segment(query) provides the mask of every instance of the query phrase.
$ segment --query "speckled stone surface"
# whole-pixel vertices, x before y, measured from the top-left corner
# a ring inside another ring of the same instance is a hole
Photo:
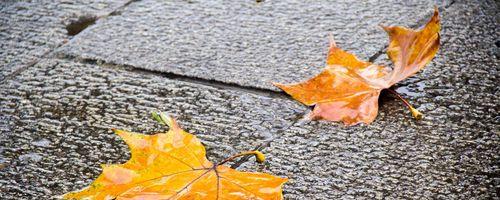
[[[76,1],[59,0],[41,1],[12,1],[9,0],[0,2],[0,81],[9,75],[20,69],[37,61],[44,55],[50,52],[61,45],[67,40],[72,38],[67,33],[66,26],[82,17],[100,17],[105,16],[124,4],[126,0],[98,0],[84,1],[80,0]]]
[[[397,100],[385,97],[381,101],[382,105],[377,120],[369,126],[343,127],[339,124],[324,122],[314,122],[301,126],[297,126],[287,131],[266,150],[274,155],[269,160],[270,171],[291,178],[290,183],[285,186],[288,199],[485,199],[499,199],[500,175],[499,161],[500,143],[499,108],[500,102],[498,89],[499,75],[498,47],[499,29],[495,20],[499,9],[494,2],[472,2],[466,3],[456,2],[442,14],[442,47],[436,58],[423,72],[397,85],[399,91],[427,116],[421,121],[413,120],[407,109]]]
[[[111,17],[101,22],[73,40],[63,49],[64,53],[88,59],[103,60],[108,63],[123,64],[154,71],[158,71],[240,85],[274,90],[278,91],[270,82],[287,82],[298,81],[311,76],[323,68],[328,44],[328,34],[333,33],[340,46],[355,53],[360,57],[366,59],[385,47],[388,40],[386,34],[377,24],[415,26],[431,12],[435,3],[431,0],[405,1],[304,1],[300,0],[282,1],[266,1],[259,3],[251,1],[178,1],[146,0],[130,4],[121,15]],[[437,5],[447,5],[446,0]]]
[[[425,13],[432,9],[432,3],[425,1],[408,1],[392,4],[375,1],[341,2],[326,6],[321,3],[292,1],[288,4],[275,1],[210,3],[209,8],[202,8],[197,1],[156,2],[145,0],[125,5],[119,12],[100,20],[74,37],[64,36],[64,25],[52,30],[52,21],[31,23],[30,33],[13,34],[22,29],[22,24],[10,23],[6,29],[2,23],[0,39],[2,59],[21,63],[32,58],[36,61],[32,67],[18,68],[2,67],[2,74],[12,75],[0,81],[0,199],[50,199],[65,192],[87,186],[100,172],[99,164],[124,162],[129,156],[125,144],[108,129],[119,128],[149,134],[165,129],[149,118],[150,111],[159,110],[172,113],[184,128],[198,136],[206,147],[211,160],[216,161],[240,151],[251,149],[274,137],[270,146],[263,149],[269,161],[263,165],[247,162],[237,169],[266,172],[290,178],[284,189],[285,199],[499,199],[500,183],[500,129],[498,79],[499,54],[498,3],[491,1],[459,1],[442,3],[442,49],[424,71],[396,85],[396,89],[426,116],[421,122],[414,120],[402,103],[385,93],[381,96],[379,116],[373,124],[344,127],[341,123],[296,121],[308,109],[266,84],[268,80],[288,81],[305,79],[321,69],[326,49],[328,32],[335,32],[339,44],[364,58],[375,57],[377,63],[389,63],[384,55],[376,57],[387,42],[384,33],[375,26],[380,22],[411,25],[421,24],[427,20]],[[7,1],[0,9],[14,13],[20,4],[33,9],[19,9],[16,18],[25,12],[35,13],[36,8],[46,8],[47,13],[62,13],[69,3],[57,2],[43,6],[38,2],[27,3]],[[54,43],[37,43],[38,33],[45,28],[58,34],[43,35]],[[88,5],[103,5],[103,15],[109,15],[114,5],[102,3]],[[84,8],[75,3],[71,12],[83,12]],[[70,39],[69,43],[57,49],[64,37]],[[44,56],[33,55],[40,50]]]
[[[218,161],[242,151],[250,150],[272,136],[273,132],[292,122],[291,117],[305,108],[291,100],[273,98],[180,82],[150,74],[138,74],[116,69],[102,68],[96,65],[80,64],[63,60],[45,60],[0,87],[0,112],[2,119],[0,126],[3,136],[0,148],[2,152],[0,175],[0,199],[26,198],[31,199],[46,199],[59,194],[84,187],[100,173],[100,164],[124,162],[128,159],[129,153],[124,143],[109,128],[117,128],[144,133],[152,133],[163,130],[150,116],[151,111],[161,110],[170,113],[177,118],[182,127],[197,135],[206,147],[211,160]]]

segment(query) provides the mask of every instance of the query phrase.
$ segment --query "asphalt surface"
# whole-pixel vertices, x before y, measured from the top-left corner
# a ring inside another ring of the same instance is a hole
[[[378,24],[415,26],[433,11],[434,0],[401,2],[397,0],[385,1],[319,1],[315,3],[300,0],[284,1],[270,1],[263,3],[252,1],[211,1],[207,4],[200,1],[164,1],[146,0],[129,5],[120,15],[111,17],[88,30],[86,34],[76,38],[63,48],[64,53],[78,57],[123,65],[129,65],[147,70],[164,72],[249,87],[254,87],[279,91],[270,82],[286,82],[297,81],[316,73],[323,68],[328,47],[328,34],[333,33],[340,46],[355,53],[361,58],[367,59],[382,49],[387,43],[387,35]],[[440,5],[448,5],[443,1]]]
[[[159,110],[168,112],[177,118],[182,127],[198,136],[206,146],[210,160],[218,161],[242,151],[250,150],[272,136],[273,132],[289,125],[293,120],[294,114],[306,109],[291,100],[273,98],[177,81],[151,74],[140,74],[95,65],[78,63],[65,60],[51,59],[42,61],[13,79],[6,82],[1,91],[2,115],[6,117],[7,124],[2,125],[8,137],[3,139],[2,144],[5,167],[0,176],[3,198],[12,199],[16,197],[47,197],[87,186],[100,172],[100,164],[123,162],[128,159],[129,153],[124,143],[109,129],[118,128],[143,133],[155,133],[166,129],[152,120],[150,112]]]
[[[270,159],[270,171],[291,178],[292,182],[288,186],[288,197],[292,199],[359,199],[363,197],[370,199],[390,198],[395,199],[499,199],[500,179],[499,156],[500,148],[499,125],[500,119],[498,115],[500,102],[498,89],[499,73],[498,46],[494,44],[499,39],[498,16],[498,8],[493,4],[479,4],[475,2],[461,3],[457,2],[441,13],[442,21],[442,47],[436,58],[423,72],[397,85],[398,90],[410,99],[427,116],[421,121],[412,120],[407,111],[399,102],[392,99],[383,100],[377,120],[369,126],[362,126],[343,128],[338,125],[325,122],[313,123],[294,127],[272,143],[268,150],[277,159]],[[378,62],[387,62],[383,56]]]
[[[251,1],[202,3],[195,1],[179,1],[169,2],[144,0],[131,2],[115,1],[62,3],[52,2],[45,4],[8,1],[2,4],[0,35],[2,68],[0,81],[0,199],[50,199],[66,192],[87,186],[100,172],[100,164],[125,162],[129,155],[126,145],[108,129],[117,128],[151,134],[165,129],[149,118],[149,112],[160,110],[170,113],[177,118],[182,127],[195,134],[202,140],[212,161],[220,160],[233,154],[267,144],[262,150],[269,157],[265,165],[257,165],[251,158],[237,169],[266,172],[290,178],[283,191],[287,199],[500,199],[499,165],[500,139],[498,52],[498,3],[491,1],[468,1],[438,2],[442,19],[441,50],[423,72],[396,85],[396,89],[426,115],[422,121],[415,121],[401,103],[388,94],[381,96],[379,115],[373,124],[346,127],[339,123],[319,121],[311,122],[301,121],[301,116],[309,110],[269,85],[269,81],[291,82],[306,79],[321,69],[327,45],[327,34],[333,31],[339,44],[362,58],[388,63],[384,50],[387,40],[384,32],[376,26],[380,23],[417,27],[425,22],[435,2],[415,1],[402,3],[369,1],[364,3],[337,1],[333,3],[294,1],[285,2],[266,1],[259,3]],[[97,22],[73,36],[68,34],[68,25],[82,19],[95,18]]]
[[[0,47],[2,50],[0,53],[0,66],[2,66],[0,73],[0,80],[6,79],[6,77],[27,66],[31,66],[41,58],[66,42],[72,37],[67,34],[66,27],[70,24],[86,18],[92,19],[106,16],[126,3],[124,0],[115,0],[111,1],[99,0],[83,1],[79,0],[75,1],[60,1],[54,0],[41,2],[23,1],[8,1],[1,2],[0,9]]]

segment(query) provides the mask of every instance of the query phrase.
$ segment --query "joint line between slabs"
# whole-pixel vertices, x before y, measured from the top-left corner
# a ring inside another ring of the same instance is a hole
[[[234,83],[230,83],[222,82],[217,80],[213,80],[179,74],[171,72],[154,71],[152,70],[137,68],[131,65],[110,63],[97,59],[87,59],[72,55],[60,54],[56,58],[84,64],[96,65],[103,68],[123,70],[128,72],[147,75],[151,75],[155,76],[162,77],[172,80],[198,85],[208,86],[213,88],[222,89],[230,91],[235,91],[257,95],[271,98],[276,99],[289,99],[287,95],[283,92],[279,92],[268,89],[259,88],[251,86],[244,86]]]
[[[5,76],[1,79],[0,80],[0,84],[3,84],[9,80],[17,76],[29,68],[34,66],[44,59],[53,58],[54,54],[57,50],[58,49],[66,43],[61,43],[38,58],[35,59],[31,61],[10,73]],[[104,15],[97,18],[96,20],[119,14],[120,10],[122,10],[129,5],[134,2],[141,1],[139,0],[130,0],[112,11]],[[72,39],[73,39],[80,34],[78,33],[78,34],[74,35]],[[89,25],[91,26],[84,28],[86,29],[94,25]]]

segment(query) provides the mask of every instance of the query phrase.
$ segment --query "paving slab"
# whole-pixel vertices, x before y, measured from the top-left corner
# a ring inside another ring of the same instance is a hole
[[[381,100],[381,111],[375,122],[368,126],[343,127],[342,125],[325,122],[313,122],[293,127],[272,143],[264,152],[271,152],[268,171],[288,177],[292,180],[285,187],[286,198],[291,199],[499,199],[500,179],[499,157],[500,147],[499,94],[498,90],[499,74],[498,46],[499,30],[496,20],[498,9],[494,1],[469,1],[455,3],[442,14],[442,47],[436,58],[422,73],[398,85],[400,91],[426,115],[422,121],[414,121],[408,112],[399,101],[385,97]]]
[[[349,14],[347,5],[359,2],[339,2],[336,12],[342,12],[352,23],[344,24],[309,10],[327,11],[310,3],[289,1],[291,5],[267,0],[263,4],[226,2],[224,9],[219,10],[220,1],[201,9],[199,2],[164,2],[142,1],[132,3],[121,14],[101,20],[80,34],[60,51],[64,54],[87,60],[46,59],[0,84],[0,199],[45,199],[87,185],[100,173],[99,164],[123,162],[129,158],[125,144],[108,129],[117,127],[148,134],[163,129],[148,117],[151,110],[161,110],[173,113],[184,128],[197,134],[207,147],[210,159],[216,160],[256,146],[273,136],[277,136],[271,146],[263,150],[269,158],[264,167],[245,162],[241,169],[262,170],[292,179],[285,186],[285,198],[293,199],[497,199],[500,182],[499,173],[500,132],[498,81],[498,30],[496,19],[498,5],[491,1],[457,1],[443,13],[443,46],[435,60],[421,73],[397,85],[397,89],[427,116],[421,121],[415,121],[401,103],[385,94],[381,100],[380,114],[373,124],[366,126],[345,127],[338,123],[312,122],[280,131],[307,109],[293,101],[271,93],[219,84],[205,86],[189,81],[189,76],[251,87],[271,88],[257,83],[279,74],[269,70],[285,69],[283,81],[302,79],[321,69],[326,38],[328,32],[364,23]],[[414,16],[415,21],[404,19],[405,14],[433,8],[419,1],[394,5],[401,10],[401,18],[379,20],[397,24],[419,22],[423,16]],[[368,1],[358,13],[371,23],[376,13],[387,19],[392,6]],[[358,37],[364,29],[337,36],[341,46],[373,45],[362,38],[379,37],[370,33]],[[219,25],[222,30],[243,36],[202,29],[216,26],[189,23],[202,20]],[[320,33],[329,25],[308,26],[316,20],[329,20],[336,28]],[[251,40],[251,27],[257,29],[268,42]],[[378,47],[351,50],[368,58]],[[189,41],[207,42],[186,55],[182,52],[196,46]],[[28,55],[38,49],[36,41],[26,45],[34,48],[18,53]],[[214,59],[206,62],[194,56],[206,57],[216,55]],[[283,27],[298,27],[296,36]],[[267,56],[284,56],[283,63]],[[299,17],[295,20],[286,8],[292,9]],[[181,79],[171,79],[170,73],[182,75]],[[415,6],[413,11],[403,12],[406,6]],[[176,19],[167,11],[183,16]],[[228,43],[240,39],[247,43]],[[387,62],[382,55],[377,62]],[[174,54],[173,44],[180,47]],[[280,33],[283,40],[274,41]],[[197,33],[185,32],[187,27]],[[129,67],[142,68],[147,70],[134,70]],[[273,8],[279,11],[268,15]],[[284,22],[273,21],[276,17]],[[129,66],[115,66],[110,63]]]
[[[110,13],[128,1],[124,0],[98,0],[84,1],[82,0],[72,1],[51,0],[42,2],[36,1],[2,1],[0,7],[0,81],[17,70],[27,65],[34,63],[44,55],[61,45],[67,40],[71,38],[66,29],[68,25],[81,19],[89,19],[101,17]]]
[[[54,59],[43,61],[2,85],[0,91],[1,136],[0,141],[0,199],[48,199],[54,196],[86,186],[100,173],[100,164],[125,162],[130,156],[124,143],[109,128],[117,128],[144,133],[154,133],[165,129],[150,118],[150,111],[160,110],[171,113],[177,118],[182,127],[198,136],[207,148],[209,158],[214,161],[218,161],[242,151],[250,150],[272,136],[276,130],[290,123],[294,114],[306,108],[290,100],[261,96],[254,94],[175,81],[160,76],[130,72],[118,69]]]
[[[386,34],[378,24],[414,26],[424,23],[435,5],[448,5],[448,1],[419,0],[409,1],[386,1],[306,1],[298,0],[257,2],[253,1],[178,1],[145,0],[130,4],[121,14],[102,20],[66,45],[62,52],[68,55],[123,65],[128,65],[148,70],[164,72],[250,87],[277,90],[270,82],[290,82],[302,80],[315,74],[323,68],[328,46],[328,34],[333,33],[338,43],[341,47],[353,52],[363,59],[367,59],[384,48],[388,41]]]

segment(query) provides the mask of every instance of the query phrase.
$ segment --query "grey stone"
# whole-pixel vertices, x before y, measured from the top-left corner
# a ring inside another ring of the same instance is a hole
[[[150,118],[150,112],[158,110],[168,112],[177,118],[182,127],[198,136],[206,147],[210,159],[215,162],[242,151],[250,150],[272,136],[274,132],[289,124],[294,116],[305,108],[297,103],[287,99],[267,97],[249,93],[175,81],[157,75],[131,72],[120,69],[80,63],[63,60],[52,59],[43,61],[0,86],[0,113],[1,119],[0,156],[3,167],[0,171],[0,199],[47,199],[88,185],[100,172],[100,164],[125,162],[129,157],[129,153],[124,143],[109,128],[116,128],[149,134],[165,130]]]
[[[338,2],[338,15],[325,14],[330,7],[317,7],[311,2],[295,2],[285,3],[272,1],[256,4],[250,1],[224,3],[226,13],[219,13],[220,1],[203,10],[198,2],[163,2],[142,1],[132,3],[116,15],[101,20],[75,37],[68,45],[60,49],[61,59],[50,58],[41,60],[32,53],[48,47],[24,38],[0,40],[3,45],[12,41],[30,41],[23,46],[2,46],[3,58],[18,59],[30,56],[39,63],[7,79],[0,86],[0,199],[47,199],[87,185],[100,173],[99,164],[125,162],[129,155],[124,143],[108,129],[119,128],[149,134],[165,129],[149,118],[149,112],[155,110],[171,112],[185,129],[196,134],[206,146],[210,160],[216,161],[240,151],[251,149],[272,138],[271,146],[262,150],[269,157],[265,166],[246,162],[239,169],[263,171],[291,178],[285,186],[285,198],[293,199],[498,199],[500,180],[499,176],[500,128],[498,82],[498,47],[497,4],[492,1],[457,1],[443,12],[442,48],[434,61],[422,72],[396,85],[396,89],[426,115],[422,121],[415,121],[401,103],[386,94],[381,95],[379,117],[373,124],[347,127],[331,122],[296,122],[307,108],[275,92],[265,82],[272,80],[287,82],[306,78],[321,70],[327,43],[326,34],[331,31],[335,32],[339,44],[367,59],[384,48],[384,33],[374,27],[380,22],[414,26],[425,21],[425,13],[433,6],[423,1],[394,4],[375,2]],[[33,39],[45,28],[51,30],[52,24],[34,22]],[[63,26],[46,38],[59,40],[63,35]],[[207,30],[196,21],[205,21],[219,30]],[[250,27],[254,27],[260,37],[265,39],[254,40]],[[14,8],[9,6],[24,2],[6,2],[1,9]],[[61,43],[55,42],[45,52],[50,52]],[[32,2],[33,8],[44,8],[39,2]],[[377,63],[387,63],[386,57],[377,58]],[[186,26],[202,32],[186,32]],[[331,24],[316,25],[316,21],[327,21]],[[205,61],[195,55],[204,57],[216,56]],[[84,8],[75,3],[75,11]],[[203,40],[205,45],[190,43]],[[1,70],[11,75],[8,67]],[[335,17],[351,21],[336,21]],[[282,27],[294,27],[296,32]],[[19,16],[28,11],[20,9]]]
[[[328,47],[328,34],[333,33],[340,46],[355,53],[362,58],[367,59],[385,47],[388,40],[386,34],[377,24],[415,26],[423,23],[435,4],[433,0],[397,1],[304,1],[300,0],[280,1],[266,1],[259,3],[252,1],[174,1],[146,0],[130,4],[121,15],[109,17],[76,38],[63,48],[62,53],[87,59],[102,60],[108,63],[127,65],[154,71],[158,71],[234,84],[279,91],[270,82],[289,82],[302,80],[312,76],[323,68]],[[447,0],[438,5],[448,5]]]
[[[66,26],[76,21],[82,17],[98,18],[107,15],[125,3],[125,0],[115,0],[109,1],[105,0],[77,1],[68,1],[52,0],[50,1],[2,1],[0,8],[0,81],[12,74],[17,70],[35,63],[43,56],[58,47],[71,38],[67,33]]]
[[[498,199],[500,180],[499,155],[500,149],[499,108],[500,102],[498,88],[498,48],[496,44],[500,32],[496,20],[498,9],[497,5],[491,1],[456,2],[442,14],[442,47],[437,56],[423,72],[397,85],[398,90],[426,115],[422,121],[415,121],[401,103],[383,94],[379,115],[374,123],[367,126],[344,127],[340,124],[325,122],[311,122],[301,126],[295,126],[271,143],[271,147],[264,151],[270,154],[268,171],[291,178],[290,183],[284,186],[287,199]]]

